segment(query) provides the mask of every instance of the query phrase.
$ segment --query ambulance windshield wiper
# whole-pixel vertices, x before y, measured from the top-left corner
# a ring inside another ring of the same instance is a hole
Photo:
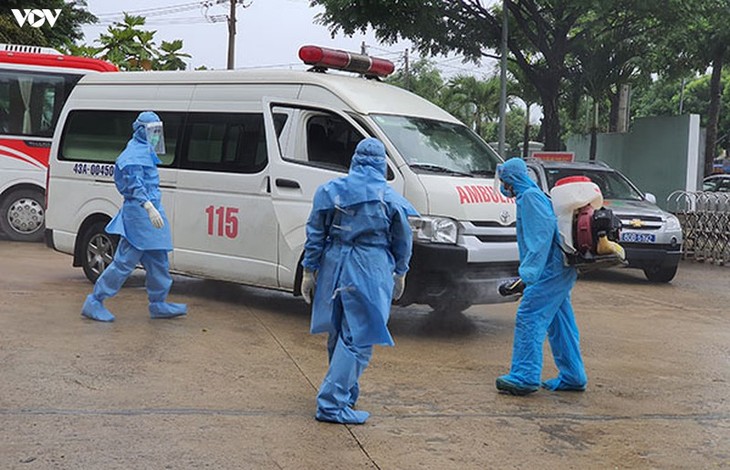
[[[483,176],[492,177],[496,174],[494,170],[482,169],[478,169],[480,170],[475,170],[471,171],[471,174],[477,176]]]
[[[474,176],[470,173],[460,171],[438,165],[426,163],[412,163],[408,165],[413,168],[440,173],[445,173],[455,175],[472,177]]]

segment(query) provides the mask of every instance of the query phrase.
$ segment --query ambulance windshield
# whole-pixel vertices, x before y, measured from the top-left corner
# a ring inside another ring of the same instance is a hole
[[[389,115],[372,115],[373,119],[386,135],[413,170],[419,172],[448,174],[462,176],[493,177],[496,166],[501,161],[493,150],[472,131],[462,124],[413,117]]]

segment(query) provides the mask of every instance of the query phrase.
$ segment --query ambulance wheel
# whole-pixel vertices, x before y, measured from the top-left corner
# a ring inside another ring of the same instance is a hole
[[[97,221],[90,225],[83,235],[82,242],[82,257],[81,261],[83,270],[87,278],[94,284],[105,268],[111,264],[118,244],[118,237],[110,235],[105,231],[107,221]]]
[[[0,202],[0,228],[11,240],[33,242],[41,241],[44,237],[45,217],[44,193],[39,189],[15,189],[5,195]]]
[[[659,283],[667,283],[671,281],[675,276],[677,271],[678,266],[677,265],[670,267],[658,267],[646,268],[643,270],[648,280],[652,282]]]

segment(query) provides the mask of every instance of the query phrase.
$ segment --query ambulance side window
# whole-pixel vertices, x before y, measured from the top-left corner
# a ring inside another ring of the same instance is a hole
[[[125,148],[132,135],[132,124],[137,118],[139,111],[95,110],[74,110],[69,113],[64,126],[59,153],[59,160],[100,162],[113,164],[118,156]],[[162,162],[160,166],[174,166],[179,141],[178,137],[185,117],[184,113],[178,112],[157,112],[164,125],[164,133],[166,153],[158,156]]]
[[[185,138],[185,150],[182,162],[184,168],[199,170],[242,173],[257,173],[266,167],[267,159],[263,114],[199,113],[194,113],[189,115]]]
[[[310,116],[306,122],[306,146],[307,162],[314,163],[336,170],[348,171],[351,159],[357,144],[364,137],[359,132],[340,116],[322,113]]]

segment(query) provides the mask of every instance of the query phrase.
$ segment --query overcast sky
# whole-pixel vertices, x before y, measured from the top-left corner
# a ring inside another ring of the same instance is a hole
[[[342,35],[332,38],[327,28],[314,22],[314,17],[322,9],[309,7],[309,0],[246,0],[247,9],[239,6],[237,10],[236,68],[266,67],[305,69],[296,55],[299,47],[306,44],[313,44],[354,51],[359,51],[363,40],[367,44],[371,55],[383,57],[402,64],[405,49],[411,47],[410,43],[404,42],[393,45],[378,44],[372,32],[348,37]],[[103,32],[112,21],[121,19],[121,12],[125,11],[147,17],[147,29],[156,30],[155,40],[158,45],[163,40],[183,39],[184,51],[192,55],[189,65],[193,68],[201,65],[222,70],[226,67],[227,49],[227,28],[225,20],[213,23],[206,20],[201,3],[191,0],[87,0],[89,10],[100,18],[100,24],[83,26],[85,41],[90,44]],[[445,76],[450,76],[462,73],[484,77],[493,70],[493,62],[481,67],[470,64],[463,64],[458,57],[440,57],[435,59]],[[207,11],[209,17],[220,17],[228,13],[229,5],[225,4],[211,6]],[[179,11],[169,14],[159,14],[177,5]],[[218,0],[209,0],[213,5]]]

